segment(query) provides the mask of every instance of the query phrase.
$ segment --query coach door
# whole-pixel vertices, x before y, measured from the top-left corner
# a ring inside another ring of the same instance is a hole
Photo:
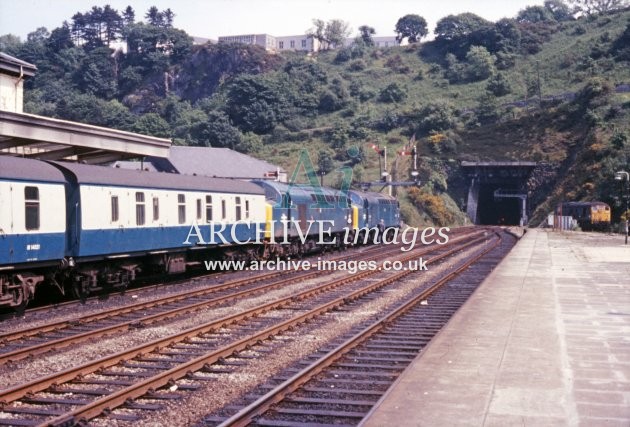
[[[13,215],[14,215],[11,197],[12,199],[13,186],[9,184],[10,185],[0,185],[0,264],[10,263],[13,262],[14,254],[14,250],[13,246],[14,238],[10,237],[13,233]]]

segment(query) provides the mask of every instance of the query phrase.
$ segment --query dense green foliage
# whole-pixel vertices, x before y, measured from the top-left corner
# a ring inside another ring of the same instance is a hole
[[[434,41],[418,43],[428,32],[424,18],[410,13],[398,20],[397,35],[413,43],[402,47],[378,48],[373,45],[374,28],[363,25],[353,45],[332,50],[348,32],[343,20],[314,21],[313,35],[327,49],[312,55],[297,53],[272,54],[257,46],[221,44],[194,45],[186,33],[174,27],[175,13],[151,8],[140,23],[131,7],[119,12],[107,6],[75,14],[70,21],[51,31],[39,27],[24,42],[11,35],[0,36],[0,50],[37,65],[37,75],[27,82],[25,111],[170,138],[177,144],[229,147],[261,156],[290,170],[295,164],[299,150],[308,147],[320,172],[330,175],[326,183],[335,183],[340,166],[352,166],[357,181],[379,179],[379,160],[367,143],[390,147],[388,167],[401,179],[407,179],[409,157],[395,155],[414,134],[421,156],[421,181],[427,184],[407,201],[421,209],[425,221],[440,223],[462,220],[455,211],[463,204],[457,181],[455,160],[496,159],[536,160],[551,164],[555,175],[547,181],[554,184],[536,202],[544,212],[555,199],[567,194],[576,199],[600,198],[614,205],[614,187],[606,185],[614,169],[630,169],[629,138],[630,94],[615,91],[616,86],[630,83],[630,12],[614,10],[599,12],[595,7],[604,7],[595,0],[571,2],[548,0],[541,6],[529,6],[513,18],[491,22],[470,13],[446,16],[436,24]],[[586,14],[576,20],[573,6],[581,6]]]
[[[400,18],[397,22],[395,27],[395,31],[397,35],[397,39],[399,42],[406,39],[410,43],[414,43],[419,41],[428,34],[427,21],[422,17],[415,14],[409,14]]]

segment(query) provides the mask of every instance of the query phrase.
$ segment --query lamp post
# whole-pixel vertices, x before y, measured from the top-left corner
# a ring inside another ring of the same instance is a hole
[[[625,199],[625,210],[624,212],[626,216],[625,223],[625,244],[628,244],[629,224],[630,218],[628,218],[629,202],[629,196],[630,189],[628,188],[630,185],[630,174],[626,171],[619,171],[615,173],[615,180],[620,181],[622,186],[622,200]],[[623,185],[625,181],[625,186]]]

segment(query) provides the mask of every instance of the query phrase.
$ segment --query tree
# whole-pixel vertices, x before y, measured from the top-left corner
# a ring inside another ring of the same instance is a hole
[[[531,23],[533,24],[541,22],[546,22],[555,21],[553,13],[548,9],[544,7],[540,6],[529,6],[519,12],[516,19],[520,23]]]
[[[133,128],[134,131],[141,134],[165,138],[169,138],[171,135],[171,129],[167,122],[155,113],[148,113],[141,116],[136,122]]]
[[[496,35],[495,46],[490,50],[494,52],[502,51],[508,53],[515,53],[520,49],[521,39],[521,32],[514,20],[503,18],[495,23],[494,28]]]
[[[1,36],[0,37],[0,50],[14,55],[18,52],[17,51],[22,43],[19,37],[12,34],[6,34]]]
[[[479,100],[476,110],[477,118],[481,124],[485,124],[494,122],[500,117],[499,106],[496,98],[493,94],[486,92]]]
[[[452,40],[468,36],[472,33],[484,27],[492,26],[492,23],[472,13],[463,13],[456,15],[449,15],[439,20],[434,31],[436,38],[446,40]]]
[[[327,174],[333,170],[334,166],[332,158],[330,154],[327,150],[320,150],[318,154],[318,159],[317,163],[318,169],[318,174],[323,175]]]
[[[123,25],[123,19],[119,13],[108,5],[106,5],[102,10],[101,18],[103,22],[104,26],[104,42],[109,46],[112,41],[116,41],[120,38]]]
[[[188,55],[192,46],[192,38],[183,31],[175,28],[163,28],[141,23],[131,25],[126,31],[127,45],[127,53],[126,57],[128,65],[137,66],[142,67],[147,73],[152,72],[163,72],[169,64],[178,62]]]
[[[582,12],[588,15],[601,14],[621,9],[629,6],[630,2],[627,0],[570,0],[570,4],[572,4],[577,12]]]
[[[134,9],[130,6],[126,6],[128,7],[123,11],[122,17],[124,26],[127,27],[135,23],[135,13]]]
[[[72,39],[71,33],[68,22],[64,21],[61,27],[55,28],[51,33],[46,42],[47,47],[54,52],[59,52],[63,50],[74,46]]]
[[[327,23],[325,30],[326,39],[330,47],[335,48],[343,45],[345,40],[350,34],[349,24],[343,20],[333,19]]]
[[[319,41],[322,50],[326,50],[343,45],[345,40],[350,34],[349,24],[346,22],[341,20],[335,19],[326,22],[320,19],[313,19],[314,28],[313,27],[306,31],[307,36]]]
[[[318,19],[312,19],[313,27],[306,31],[306,35],[318,41],[324,51],[328,48],[325,34],[325,30],[326,24],[324,20]]]
[[[291,108],[287,92],[288,88],[272,77],[243,75],[233,80],[227,90],[226,111],[233,123],[245,132],[250,131],[261,134],[271,131],[277,123],[289,117]]]
[[[570,7],[562,0],[546,0],[544,3],[544,8],[548,10],[553,16],[555,20],[559,22],[573,20],[573,14]]]
[[[121,37],[121,33],[123,26],[123,18],[116,10],[107,5],[103,8],[95,6],[89,11],[84,13],[76,13],[72,18],[71,32],[75,43],[79,45],[83,45],[86,49],[92,49],[107,45]]]
[[[411,44],[419,41],[428,34],[427,21],[422,17],[415,14],[409,14],[400,18],[397,22],[395,28],[397,35],[396,39],[400,44],[406,37]]]
[[[374,42],[372,37],[376,32],[374,28],[366,25],[359,26],[360,38],[366,46],[374,46]]]
[[[109,99],[114,97],[117,92],[117,79],[115,74],[109,47],[102,47],[93,49],[89,51],[83,60],[73,79],[78,84],[79,88],[85,92]]]
[[[169,8],[167,8],[167,9],[163,11],[164,21],[165,28],[166,27],[172,27],[173,25],[174,17],[176,16],[173,11]]]
[[[44,27],[40,27],[35,30],[35,31],[28,33],[27,38],[27,42],[36,43],[43,43],[46,41],[50,34],[46,28]]]
[[[148,24],[154,26],[158,27],[163,26],[164,21],[164,17],[163,13],[159,11],[159,9],[155,6],[151,6],[145,15],[145,19],[147,19]]]
[[[206,121],[194,123],[190,129],[190,137],[195,145],[210,147],[229,147],[233,149],[242,142],[242,136],[238,129],[233,126],[229,118],[224,112],[214,110],[209,112]]]
[[[472,46],[466,56],[467,67],[467,71],[470,79],[474,81],[483,80],[491,76],[495,72],[495,68],[494,64],[495,60],[494,56],[489,53],[487,49],[481,46]]]

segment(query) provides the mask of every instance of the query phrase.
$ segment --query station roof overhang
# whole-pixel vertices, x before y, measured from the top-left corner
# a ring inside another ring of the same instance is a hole
[[[102,164],[120,160],[150,156],[155,157],[167,158],[171,144],[171,140],[85,124],[29,114],[6,111],[0,111],[0,154],[45,160],[74,160],[89,164]]]

